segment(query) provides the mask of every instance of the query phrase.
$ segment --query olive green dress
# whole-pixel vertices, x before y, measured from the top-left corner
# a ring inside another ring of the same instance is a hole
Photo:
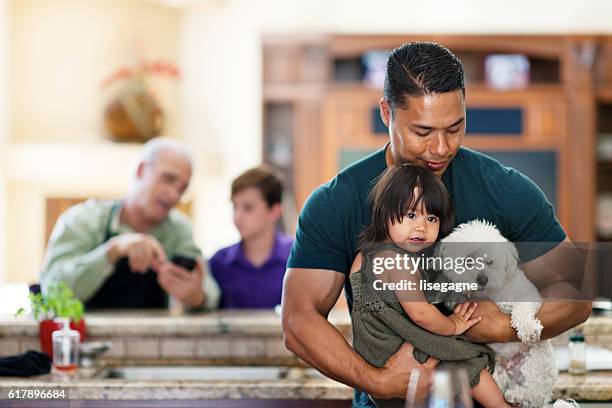
[[[438,368],[466,368],[471,386],[478,384],[481,370],[487,368],[493,373],[495,358],[493,350],[484,344],[473,343],[465,336],[443,336],[432,333],[413,323],[403,309],[394,291],[374,290],[373,283],[376,277],[372,270],[372,257],[382,250],[391,250],[397,253],[408,253],[397,245],[389,243],[362,250],[363,259],[361,269],[349,276],[353,297],[352,317],[353,337],[353,347],[366,361],[377,367],[382,367],[390,356],[394,354],[404,342],[411,343],[415,347],[414,358],[422,364],[430,355],[440,360]],[[386,400],[372,399],[379,408],[404,407],[404,400]]]

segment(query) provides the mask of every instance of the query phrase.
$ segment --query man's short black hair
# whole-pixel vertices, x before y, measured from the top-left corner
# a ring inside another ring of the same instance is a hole
[[[384,87],[384,96],[390,106],[391,112],[394,112],[396,108],[406,108],[406,96],[422,96],[434,93],[441,93],[461,90],[465,95],[464,75],[463,66],[460,60],[448,49],[438,44],[430,42],[410,42],[402,45],[393,50],[388,59]]]

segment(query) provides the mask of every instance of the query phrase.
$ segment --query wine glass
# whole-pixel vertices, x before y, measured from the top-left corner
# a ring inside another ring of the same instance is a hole
[[[432,387],[429,394],[424,401],[416,401],[416,388],[421,374],[419,370],[415,368],[411,372],[407,392],[405,407],[408,408],[473,408],[472,400],[470,394],[470,388],[466,370],[457,368],[435,369],[434,374]]]

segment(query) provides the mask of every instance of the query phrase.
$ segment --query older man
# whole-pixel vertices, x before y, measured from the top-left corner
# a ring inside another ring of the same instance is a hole
[[[71,208],[60,217],[52,233],[45,258],[41,279],[43,290],[52,282],[65,281],[85,304],[87,309],[100,308],[153,308],[168,306],[168,294],[188,308],[215,307],[219,298],[218,286],[210,275],[205,273],[200,250],[194,245],[190,223],[186,217],[174,208],[189,185],[193,166],[191,156],[186,148],[178,143],[167,139],[154,139],[144,146],[133,184],[125,198],[114,201],[90,200]],[[196,260],[193,271],[188,270],[177,261],[176,256]]]

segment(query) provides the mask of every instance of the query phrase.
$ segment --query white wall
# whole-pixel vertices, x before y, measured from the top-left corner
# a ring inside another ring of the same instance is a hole
[[[4,176],[3,161],[3,152],[2,147],[7,137],[8,127],[8,104],[7,106],[8,96],[6,91],[8,80],[7,78],[8,74],[7,70],[8,62],[8,35],[7,0],[0,0],[0,286],[5,282],[6,236],[4,229],[6,214],[6,196],[4,183],[1,182]]]
[[[6,187],[6,212],[10,215],[6,220],[7,253],[4,262],[6,269],[5,277],[7,282],[34,282],[38,280],[38,274],[45,248],[46,232],[45,206],[47,197],[118,197],[125,193],[137,162],[140,145],[124,144],[119,148],[110,142],[105,144],[78,145],[65,143],[28,143],[16,144],[6,147],[4,160]]]
[[[176,0],[187,10],[198,10],[208,13],[209,20],[231,23],[226,29],[245,33],[253,28],[257,30],[312,31],[363,33],[568,33],[612,32],[612,4],[607,0],[516,0],[510,3],[506,2],[485,0],[440,0],[432,2],[409,0],[380,0],[376,2],[369,0],[320,0],[300,1],[266,0],[253,1],[247,0]]]
[[[0,145],[2,145],[7,138],[8,128],[8,95],[6,91],[8,84],[8,67],[9,63],[8,54],[8,42],[9,38],[8,33],[8,0],[0,0]]]
[[[184,70],[183,104],[185,108],[183,121],[186,139],[198,144],[199,149],[221,157],[224,172],[218,177],[205,179],[205,199],[197,204],[198,210],[196,238],[207,255],[239,238],[233,227],[229,197],[229,186],[233,177],[243,170],[256,165],[261,161],[261,124],[260,113],[261,95],[260,52],[258,35],[249,22],[245,22],[240,11],[232,7],[228,9],[219,1],[220,6],[215,5],[185,12],[182,21],[181,64]],[[247,15],[250,10],[243,10]]]
[[[9,4],[10,28],[10,60],[11,141],[95,141],[104,139],[103,114],[106,99],[114,89],[102,90],[101,81],[118,68],[128,66],[134,67],[143,60],[164,59],[176,63],[178,55],[178,33],[179,15],[177,11],[154,3],[129,0],[10,0]],[[164,132],[169,135],[178,135],[180,131],[177,120],[179,83],[171,79],[155,79],[156,89],[165,105],[170,121]]]

